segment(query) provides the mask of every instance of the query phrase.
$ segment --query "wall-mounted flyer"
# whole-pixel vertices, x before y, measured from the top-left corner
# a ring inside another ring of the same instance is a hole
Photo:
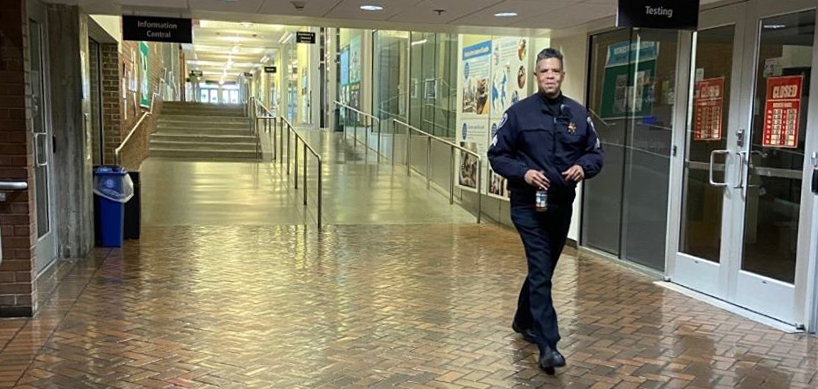
[[[492,42],[489,40],[465,47],[461,44],[464,36],[460,36],[461,55],[458,70],[461,88],[458,89],[458,101],[461,108],[457,114],[456,143],[460,146],[476,153],[480,156],[480,160],[476,157],[468,153],[462,152],[457,153],[456,170],[456,184],[463,189],[477,192],[479,180],[485,188],[488,166],[486,154],[489,137],[490,89],[491,75]],[[478,172],[482,168],[482,174],[478,181]]]

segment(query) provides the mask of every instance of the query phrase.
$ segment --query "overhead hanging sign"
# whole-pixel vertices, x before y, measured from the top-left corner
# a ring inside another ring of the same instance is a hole
[[[265,73],[276,73],[277,71],[277,70],[276,66],[265,66],[264,69]]]
[[[636,27],[662,29],[685,30],[697,30],[700,0],[618,0],[617,27]]]
[[[763,147],[798,148],[801,102],[802,98],[803,76],[785,76],[783,77],[770,77],[767,81],[767,87],[763,141]]]
[[[203,76],[203,72],[200,70],[191,70],[189,74],[192,77],[201,77]]]
[[[694,118],[693,139],[697,141],[717,141],[722,139],[722,130],[724,78],[720,78],[706,79],[695,83],[693,103],[694,107]]]
[[[299,43],[315,44],[316,42],[316,34],[313,32],[300,32],[300,31],[296,33],[296,42]]]
[[[192,24],[191,19],[175,18],[151,17],[127,15],[123,15],[122,20],[123,40],[142,41],[170,42],[177,43],[192,43]]]

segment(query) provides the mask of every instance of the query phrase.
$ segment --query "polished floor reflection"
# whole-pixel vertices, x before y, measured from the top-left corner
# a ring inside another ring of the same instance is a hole
[[[281,159],[274,162],[209,162],[149,159],[142,166],[143,217],[145,226],[199,225],[288,225],[315,224],[317,208],[317,164],[311,156],[307,159],[307,205],[303,205],[303,147],[299,146],[299,188],[295,189],[295,145],[291,144],[290,175]],[[433,190],[427,190],[423,179],[416,175],[408,178],[402,165],[394,166],[384,160],[378,164],[375,152],[371,150],[367,153],[361,144],[354,147],[351,137],[344,141],[343,134],[321,131],[306,131],[305,138],[321,155],[325,162],[322,170],[323,196],[323,223],[335,224],[475,223],[475,216],[457,205],[449,205],[447,194]]]
[[[509,330],[519,284],[526,269],[516,233],[493,225],[361,225],[329,226],[321,233],[302,226],[215,226],[147,227],[140,242],[130,242],[123,250],[102,251],[69,274],[35,320],[0,321],[0,387],[73,388],[89,387],[370,388],[396,387],[409,388],[805,388],[817,386],[818,351],[812,337],[782,333],[654,285],[650,279],[607,261],[566,253],[558,267],[554,288],[569,366],[553,377],[541,374],[535,364],[536,350]]]
[[[93,256],[60,273],[62,281],[53,293],[41,295],[40,312],[34,320],[0,320],[0,387],[41,388],[647,388],[813,388],[818,386],[818,344],[807,335],[786,334],[655,285],[652,279],[611,262],[567,250],[556,271],[554,294],[564,337],[561,347],[570,365],[555,376],[544,376],[536,366],[536,349],[511,331],[510,322],[526,266],[516,232],[487,224],[479,225],[421,184],[394,175],[395,190],[388,185],[385,170],[345,148],[332,134],[313,134],[323,150],[343,150],[326,170],[339,176],[326,178],[330,223],[320,233],[312,224],[298,225],[309,211],[274,219],[294,192],[277,192],[269,179],[281,173],[279,168],[237,163],[220,169],[204,163],[151,161],[146,167],[143,185],[165,183],[162,192],[146,192],[146,222],[141,240],[128,242],[122,250],[97,250]],[[241,196],[265,200],[227,199],[231,190],[222,180],[230,176]],[[402,201],[416,201],[437,211],[426,214]],[[184,182],[190,190],[186,195],[178,192]],[[402,216],[415,223],[398,224]]]

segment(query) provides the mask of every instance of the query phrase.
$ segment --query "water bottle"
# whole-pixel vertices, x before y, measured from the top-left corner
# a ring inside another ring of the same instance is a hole
[[[548,207],[548,193],[547,189],[541,188],[536,192],[536,196],[535,203],[536,211],[543,212],[547,211]]]

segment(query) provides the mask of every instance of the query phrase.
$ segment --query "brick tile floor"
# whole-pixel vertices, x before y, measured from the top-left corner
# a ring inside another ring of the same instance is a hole
[[[78,263],[43,305],[36,319],[0,321],[0,387],[41,388],[504,388],[818,388],[818,352],[815,338],[782,333],[652,284],[652,279],[600,259],[581,257],[569,250],[558,265],[554,293],[564,337],[561,346],[570,366],[549,377],[536,368],[536,348],[522,341],[509,327],[525,268],[521,246],[515,232],[489,225],[331,225],[321,234],[299,226],[261,227],[148,227],[140,242],[131,242],[123,250],[99,251],[94,257]]]

